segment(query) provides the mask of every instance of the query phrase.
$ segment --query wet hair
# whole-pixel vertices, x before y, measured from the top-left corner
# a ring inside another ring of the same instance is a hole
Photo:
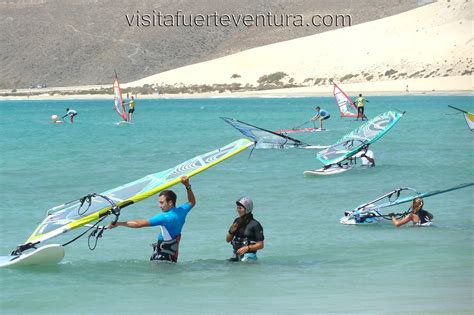
[[[247,225],[253,218],[253,214],[251,213],[247,213],[241,217],[237,218],[236,222],[239,229],[242,226]]]
[[[320,109],[320,107],[318,106],[314,109]]]
[[[173,203],[173,206],[176,205],[177,196],[173,191],[169,190],[165,190],[161,192],[160,192],[159,196],[164,196],[167,202],[170,201],[174,202]]]
[[[359,97],[362,97],[362,94],[359,94]]]
[[[66,108],[66,111],[69,111],[69,108]]]
[[[418,208],[417,211],[421,210],[423,207],[423,199],[420,197],[416,197],[418,198],[413,199],[412,208],[413,212],[416,206]]]

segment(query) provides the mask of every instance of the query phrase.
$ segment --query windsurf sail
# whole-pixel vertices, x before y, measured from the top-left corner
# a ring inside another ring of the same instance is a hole
[[[220,118],[238,130],[247,137],[251,139],[255,142],[255,147],[260,149],[279,148],[290,148],[299,147],[304,148],[310,145],[297,139],[290,137],[285,134],[281,134],[276,132],[258,127],[235,119],[222,117]]]
[[[334,82],[332,82],[333,84],[333,94],[337,102],[340,113],[340,117],[358,117],[357,108],[350,97]]]
[[[113,84],[114,100],[114,107],[116,112],[121,116],[124,121],[127,121],[127,114],[125,110],[125,104],[123,100],[121,91],[120,86],[117,75],[116,76]]]
[[[235,155],[254,144],[247,139],[240,139],[221,148],[195,157],[167,170],[149,175],[127,184],[111,189],[100,194],[91,194],[80,199],[63,204],[48,210],[46,218],[40,224],[27,240],[22,249],[26,249],[64,233],[100,219],[110,214],[117,214],[116,211],[149,197],[180,182],[182,176],[186,176],[191,177]]]
[[[321,151],[317,154],[317,158],[325,165],[328,165],[338,163],[355,155],[365,147],[377,141],[393,127],[404,114],[394,111],[389,111],[379,115],[359,127],[343,137],[333,145],[326,149]]]
[[[447,106],[449,107],[459,111],[463,113],[464,117],[469,129],[472,131],[474,131],[474,114],[461,109],[455,107],[450,105]]]
[[[381,209],[394,206],[405,203],[410,202],[417,197],[424,198],[453,191],[456,190],[466,188],[474,185],[474,183],[465,183],[450,188],[431,191],[429,192],[422,193],[412,188],[406,187],[402,187],[389,192],[375,199],[365,203],[357,207],[351,211],[346,211],[344,216],[341,220],[341,223],[348,224],[372,223],[380,221],[383,219],[391,219],[387,215],[383,215]],[[402,216],[406,214],[406,213],[398,213],[397,216]]]

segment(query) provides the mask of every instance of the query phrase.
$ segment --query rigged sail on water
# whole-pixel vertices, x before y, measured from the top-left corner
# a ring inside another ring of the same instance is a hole
[[[464,117],[469,129],[472,131],[474,131],[474,114],[461,109],[455,107],[450,105],[447,106],[451,108],[452,108],[461,112],[464,114]]]
[[[121,90],[117,75],[116,76],[113,84],[114,100],[114,108],[115,110],[123,120],[123,121],[127,121],[127,114],[125,108],[125,103],[124,103]]]
[[[340,112],[340,116],[341,118],[346,117],[350,117],[354,118],[358,117],[357,108],[350,97],[334,82],[332,82],[333,84],[333,94],[336,100]]]
[[[53,208],[48,211],[46,217],[39,225],[24,244],[19,246],[20,250],[18,254],[36,245],[69,231],[80,227],[103,218],[111,214],[118,215],[117,210],[138,202],[174,185],[180,182],[181,177],[185,175],[189,177],[193,176],[235,155],[254,144],[247,139],[239,139],[219,149],[197,156],[174,167],[158,173],[151,174],[130,183],[111,189],[100,194],[92,194],[77,200],[69,202]]]
[[[343,224],[347,224],[351,225],[358,224],[369,224],[383,221],[385,219],[390,220],[390,216],[382,214],[382,209],[409,202],[418,197],[423,198],[445,193],[460,189],[466,188],[474,185],[474,183],[468,183],[462,184],[450,188],[421,193],[412,188],[406,187],[402,187],[389,192],[373,200],[363,204],[351,211],[346,211],[340,221]],[[399,218],[409,213],[405,212],[396,214]]]
[[[294,138],[290,137],[283,133],[279,133],[269,130],[265,129],[231,118],[221,117],[224,121],[230,125],[238,130],[247,137],[251,139],[255,142],[255,147],[259,149],[284,148],[301,148],[310,147],[310,145],[304,142]]]
[[[398,121],[404,114],[394,111],[389,111],[379,115],[359,127],[343,137],[333,145],[321,151],[317,154],[317,158],[326,166],[344,161],[356,154],[365,147],[375,142],[388,132]]]

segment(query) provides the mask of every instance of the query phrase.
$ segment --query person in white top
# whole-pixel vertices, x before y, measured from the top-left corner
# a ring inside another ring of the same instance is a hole
[[[375,167],[375,163],[374,154],[372,150],[366,149],[366,151],[362,154],[361,155],[361,162],[363,166]]]

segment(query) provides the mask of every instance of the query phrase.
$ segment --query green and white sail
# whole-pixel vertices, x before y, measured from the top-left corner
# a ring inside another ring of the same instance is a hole
[[[335,164],[347,159],[361,151],[364,146],[369,145],[375,142],[388,132],[398,121],[404,114],[394,111],[389,111],[379,115],[344,136],[333,145],[328,148],[321,151],[317,154],[317,158],[325,165]]]

